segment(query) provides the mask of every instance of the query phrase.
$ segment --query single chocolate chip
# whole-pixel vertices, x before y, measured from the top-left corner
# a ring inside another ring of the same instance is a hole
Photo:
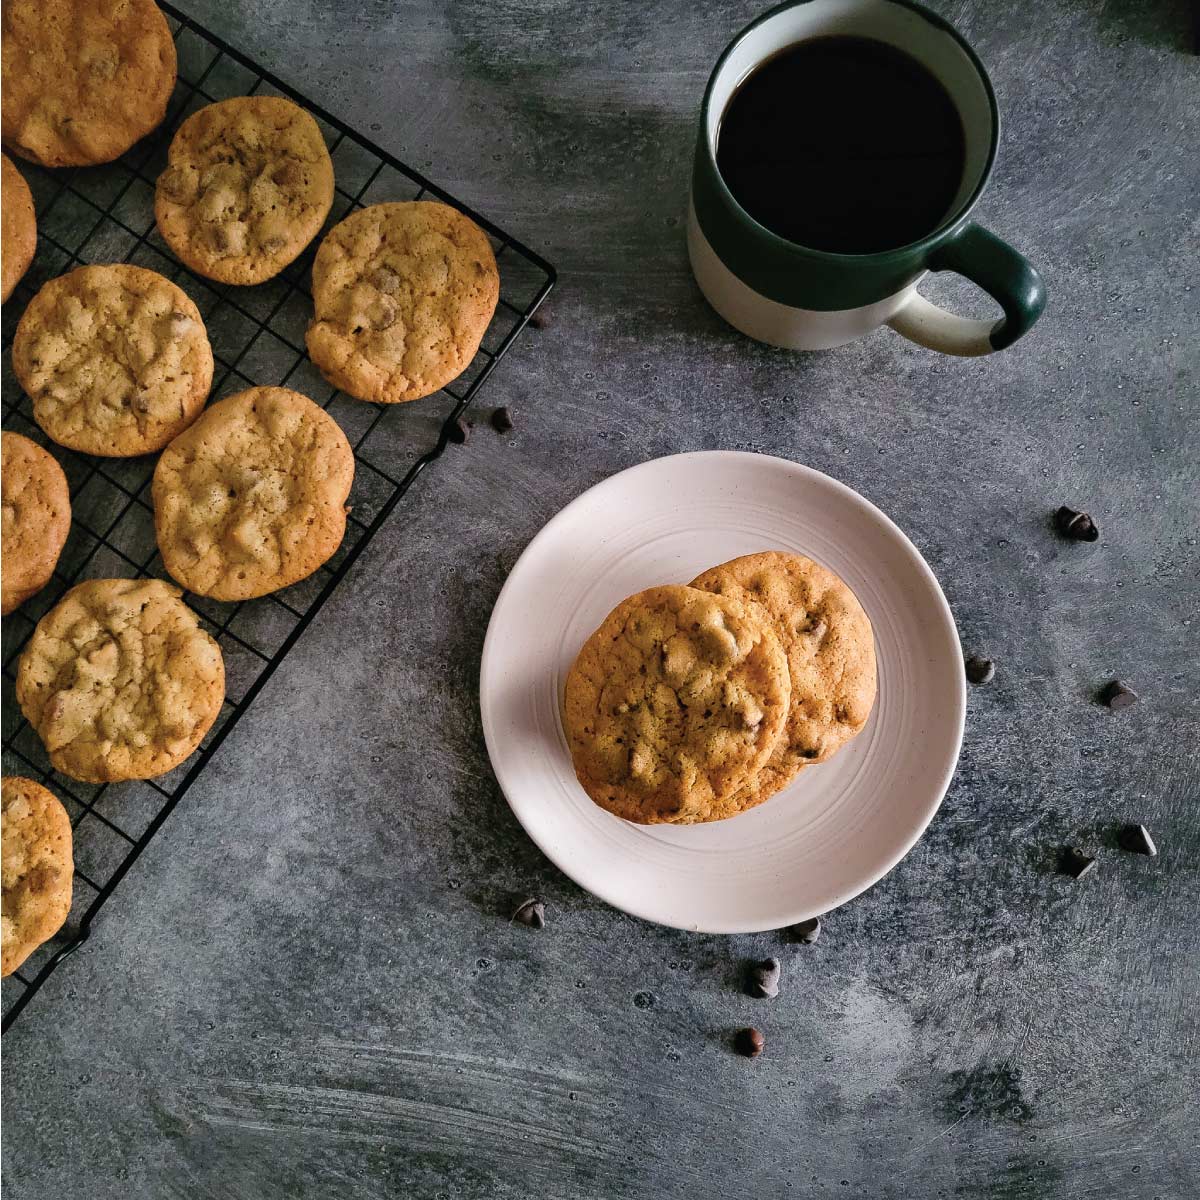
[[[502,406],[494,410],[491,416],[491,422],[492,426],[497,432],[502,434],[511,431],[514,427],[514,422],[510,410],[506,407]]]
[[[1119,680],[1113,680],[1104,687],[1099,694],[1099,701],[1105,705],[1111,710],[1118,711],[1132,706],[1139,698],[1137,693],[1125,683]]]
[[[1149,832],[1144,825],[1137,824],[1124,826],[1119,833],[1118,838],[1119,845],[1127,851],[1150,856],[1158,856],[1157,848]]]
[[[1089,514],[1074,510],[1064,505],[1055,512],[1055,524],[1060,533],[1073,540],[1093,542],[1099,539],[1099,529]]]
[[[1075,847],[1069,847],[1063,853],[1061,859],[1061,870],[1075,879],[1080,879],[1094,870],[1097,865],[1096,859],[1086,854],[1082,849]]]
[[[513,912],[511,921],[516,922],[535,929],[542,929],[545,924],[545,908],[542,902],[532,897],[523,901]]]
[[[804,944],[813,944],[820,938],[822,927],[820,918],[811,918],[793,926],[792,933],[795,940]]]
[[[529,325],[538,330],[542,330],[546,328],[549,322],[544,309],[540,308],[529,317],[528,321]]]
[[[758,998],[773,998],[778,996],[781,976],[781,964],[777,958],[770,958],[753,964],[747,973],[747,993]]]
[[[975,685],[982,685],[991,681],[995,674],[995,664],[992,660],[974,656],[965,659],[965,670],[968,681]]]
[[[751,1026],[737,1031],[734,1038],[734,1047],[739,1054],[751,1058],[759,1056],[762,1052],[765,1044],[765,1040],[761,1032]]]
[[[472,427],[470,423],[460,416],[450,428],[448,434],[450,441],[459,444],[463,444],[467,442],[470,436]]]

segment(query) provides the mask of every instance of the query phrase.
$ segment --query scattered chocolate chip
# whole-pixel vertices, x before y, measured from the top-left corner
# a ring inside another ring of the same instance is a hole
[[[765,1044],[765,1040],[761,1032],[751,1026],[737,1031],[734,1038],[734,1047],[738,1053],[746,1057],[751,1058],[759,1056],[762,1052]]]
[[[534,328],[540,330],[546,329],[548,323],[548,319],[545,313],[544,309],[540,308],[528,318],[528,324]]]
[[[747,975],[747,993],[758,998],[773,998],[778,996],[781,974],[781,966],[778,958],[770,958],[751,965]]]
[[[965,659],[965,670],[968,681],[974,685],[982,685],[991,681],[995,674],[995,664],[993,660],[974,656]]]
[[[1099,530],[1089,514],[1074,510],[1066,506],[1062,506],[1055,512],[1055,524],[1060,533],[1073,540],[1093,542],[1099,539]]]
[[[463,444],[468,441],[471,433],[472,427],[470,423],[460,416],[455,421],[449,430],[449,440],[457,444]]]
[[[508,407],[503,406],[494,410],[490,418],[492,426],[497,432],[502,434],[511,431],[514,427],[514,423],[511,412]]]
[[[1113,680],[1104,687],[1099,694],[1098,700],[1111,710],[1118,711],[1132,706],[1139,698],[1137,693],[1125,683],[1119,680]]]
[[[1150,856],[1158,856],[1157,848],[1149,832],[1144,825],[1137,824],[1124,826],[1119,833],[1118,838],[1119,845],[1125,850],[1134,853]]]
[[[1094,870],[1097,865],[1096,859],[1086,854],[1082,849],[1075,847],[1069,847],[1063,852],[1060,865],[1063,872],[1075,879],[1080,879]]]
[[[813,944],[820,938],[822,927],[820,918],[811,918],[792,927],[792,933],[795,940],[804,944]]]
[[[533,898],[529,898],[523,901],[514,911],[511,918],[511,922],[516,922],[535,929],[542,929],[545,924],[545,908],[542,902]]]

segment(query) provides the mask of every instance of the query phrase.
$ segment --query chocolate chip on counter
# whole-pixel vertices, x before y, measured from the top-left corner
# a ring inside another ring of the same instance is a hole
[[[1055,523],[1058,530],[1064,536],[1073,540],[1093,542],[1099,539],[1099,529],[1089,514],[1075,510],[1063,505],[1055,512]]]
[[[511,921],[519,923],[531,928],[540,929],[545,926],[545,908],[542,902],[533,898],[529,898],[523,901],[513,912]]]
[[[753,964],[748,971],[746,985],[748,994],[760,998],[773,998],[778,996],[781,976],[781,964],[777,958],[770,958]]]
[[[734,1047],[739,1054],[751,1058],[759,1056],[762,1052],[765,1044],[765,1040],[761,1032],[751,1026],[737,1031],[734,1038]]]
[[[1099,701],[1111,710],[1118,711],[1132,706],[1139,698],[1137,693],[1125,683],[1119,680],[1113,680],[1102,689],[1098,697]]]
[[[792,933],[795,940],[804,944],[813,944],[820,938],[822,927],[820,918],[811,918],[792,927]]]
[[[514,423],[511,412],[508,407],[499,407],[493,411],[490,418],[491,424],[495,431],[502,434],[511,431],[514,427]]]
[[[534,328],[540,330],[545,329],[549,322],[546,314],[544,308],[539,308],[528,318],[528,324]]]
[[[448,431],[449,440],[457,444],[463,444],[467,442],[470,436],[472,428],[470,423],[460,416],[455,421]]]
[[[1131,824],[1122,828],[1118,835],[1118,841],[1121,848],[1127,851],[1148,856],[1158,856],[1157,847],[1145,825]]]
[[[991,681],[995,674],[995,663],[989,659],[972,656],[965,659],[965,670],[968,681],[975,685],[982,685]]]
[[[1075,879],[1081,879],[1095,869],[1097,865],[1096,859],[1086,854],[1082,849],[1075,847],[1069,847],[1063,853],[1061,860],[1061,870]]]

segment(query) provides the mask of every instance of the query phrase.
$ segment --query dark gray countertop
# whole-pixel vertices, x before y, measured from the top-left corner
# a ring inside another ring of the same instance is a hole
[[[485,393],[519,416],[509,437],[485,429],[441,461],[397,511],[108,905],[89,945],[52,979],[3,1042],[5,1197],[220,1197],[691,1198],[760,1196],[1178,1198],[1196,1194],[1200,845],[1197,672],[1200,83],[1184,0],[1059,0],[1041,5],[938,0],[988,63],[1006,120],[999,165],[979,215],[1044,269],[1052,306],[1020,347],[987,360],[952,361],[882,333],[825,355],[795,356],[747,343],[707,311],[688,274],[681,229],[696,108],[712,60],[758,4],[591,5],[523,0],[396,5],[379,0],[193,0],[184,7],[279,74],[544,252],[561,270],[546,329],[526,335]],[[788,946],[780,935],[701,937],[642,924],[584,895],[541,857],[513,820],[488,768],[477,712],[477,666],[488,614],[508,569],[542,523],[579,492],[618,469],[663,453],[714,447],[769,451],[832,473],[884,508],[915,541],[941,579],[967,648],[998,660],[996,681],[971,693],[960,770],[927,836],[887,879],[831,917],[816,947]],[[772,1003],[739,993],[743,962],[772,952],[785,959],[785,991]],[[1094,547],[1056,539],[1047,517],[1062,502],[1091,510],[1104,532]],[[1068,842],[1101,849],[1101,869],[1077,884],[1053,872],[1053,849]],[[1115,852],[1112,832],[1125,820],[1145,821],[1160,842],[1156,860]],[[1116,674],[1131,680],[1144,699],[1117,716],[1091,702],[1095,688]],[[531,891],[546,899],[549,925],[540,934],[506,923],[512,898]],[[731,1053],[729,1033],[751,1021],[766,1031],[768,1052],[752,1063]],[[939,286],[937,293],[969,308],[969,289]]]

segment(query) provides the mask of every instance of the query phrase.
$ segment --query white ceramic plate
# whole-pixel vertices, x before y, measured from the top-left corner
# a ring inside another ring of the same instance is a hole
[[[580,496],[547,524],[522,554],[497,600],[488,629],[481,666],[481,717],[492,766],[514,813],[543,852],[581,887],[633,915],[685,929],[733,933],[777,928],[828,912],[874,884],[910,850],[937,810],[956,766],[966,709],[963,662],[953,617],[933,573],[907,537],[869,501],[826,475],[785,460],[747,453],[702,451],[654,460],[615,475]],[[878,700],[865,730],[831,760],[807,769],[765,804],[731,819],[697,826],[640,826],[623,821],[591,803],[574,776],[560,717],[560,700],[567,670],[586,638],[623,597],[652,585],[688,581],[703,569],[737,556],[765,549],[798,551],[827,565],[852,586],[874,625],[878,663]]]

